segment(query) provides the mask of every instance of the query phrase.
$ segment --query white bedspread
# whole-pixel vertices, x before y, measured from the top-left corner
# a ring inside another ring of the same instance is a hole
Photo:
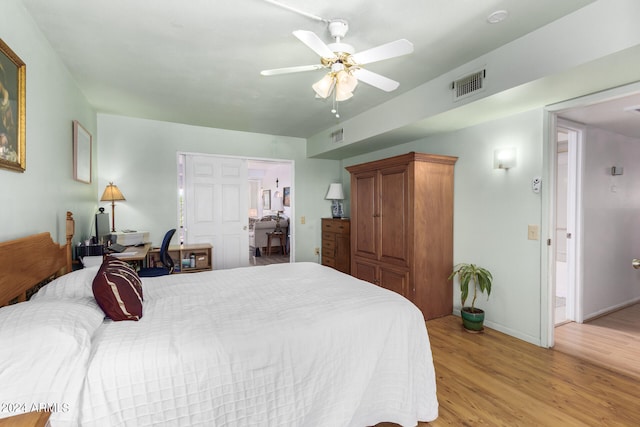
[[[94,338],[87,378],[81,398],[80,421],[82,426],[350,426],[362,427],[386,421],[408,426],[437,418],[435,379],[428,336],[421,312],[407,300],[396,294],[314,263],[294,263],[143,279],[144,297],[144,316],[139,322],[105,322]]]

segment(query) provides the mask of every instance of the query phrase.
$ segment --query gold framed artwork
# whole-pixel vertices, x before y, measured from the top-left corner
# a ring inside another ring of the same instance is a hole
[[[26,65],[10,48],[4,41],[0,38],[0,168],[24,172],[26,167]]]
[[[74,179],[81,182],[87,183],[91,183],[91,178],[92,166],[91,162],[92,152],[92,136],[77,120],[73,120],[73,165]]]

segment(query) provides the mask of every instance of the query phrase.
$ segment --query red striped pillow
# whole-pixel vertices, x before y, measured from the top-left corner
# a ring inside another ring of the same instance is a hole
[[[136,272],[126,263],[112,257],[107,256],[94,279],[92,287],[94,296],[98,304],[109,318],[115,321],[128,320],[139,320],[142,316],[142,306],[143,296],[141,282]]]

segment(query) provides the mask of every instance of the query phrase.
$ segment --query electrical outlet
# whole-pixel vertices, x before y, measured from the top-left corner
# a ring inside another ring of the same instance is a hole
[[[317,246],[315,249],[315,255],[320,255],[320,250]]]
[[[537,225],[528,225],[528,240],[539,240],[539,226]]]
[[[306,222],[306,218],[305,216],[301,216],[300,222],[301,224],[305,224]]]

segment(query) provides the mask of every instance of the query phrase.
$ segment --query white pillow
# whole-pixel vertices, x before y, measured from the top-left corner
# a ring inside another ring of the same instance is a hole
[[[91,337],[103,322],[104,314],[96,304],[87,304],[86,300],[81,302],[67,301],[47,301],[39,302],[31,301],[0,308],[0,393],[0,402],[11,402],[11,406],[0,412],[0,418],[41,409],[43,404],[50,404],[60,419],[72,420],[77,414],[80,392],[86,374],[91,347]]]
[[[94,267],[84,268],[70,273],[57,278],[40,289],[36,294],[31,297],[31,301],[40,301],[45,299],[52,300],[87,298],[93,299],[92,282],[98,271],[99,265]]]

